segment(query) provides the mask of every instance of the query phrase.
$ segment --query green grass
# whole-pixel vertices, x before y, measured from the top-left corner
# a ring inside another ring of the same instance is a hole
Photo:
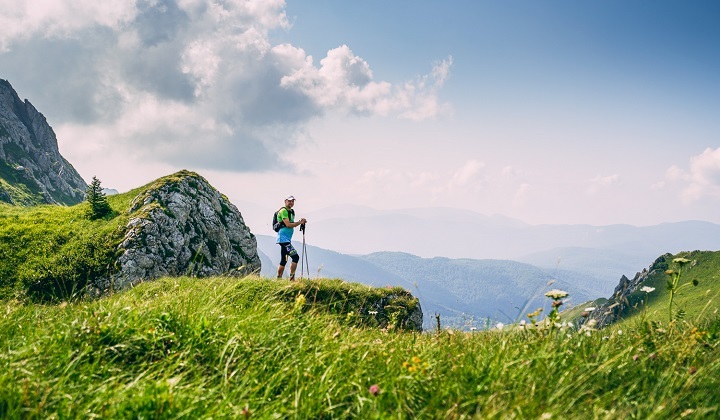
[[[659,263],[658,272],[650,276],[639,288],[629,295],[622,316],[621,323],[632,323],[641,320],[659,322],[667,325],[671,320],[669,312],[670,302],[670,294],[667,283],[671,277],[665,273],[665,269],[678,269],[677,264],[673,264],[672,260],[676,258],[685,258],[693,262],[682,267],[682,275],[679,283],[681,287],[675,296],[672,309],[672,319],[686,319],[696,323],[710,316],[715,316],[720,309],[720,251],[694,251],[684,252],[667,258],[665,263]],[[655,289],[649,293],[642,291],[642,287],[650,287]],[[693,281],[697,281],[697,286],[692,285]]]
[[[717,418],[720,414],[720,400],[716,393],[720,376],[718,298],[720,291],[720,253],[696,252],[679,255],[696,262],[684,268],[681,284],[698,280],[699,286],[684,287],[674,299],[674,311],[682,310],[683,318],[668,322],[669,297],[664,269],[645,283],[656,290],[649,294],[639,291],[631,295],[622,322],[600,331],[568,328],[522,329],[515,325],[505,330],[468,333],[449,330],[422,333],[405,331],[405,319],[418,301],[400,288],[380,289],[333,280],[287,282],[254,278],[165,278],[93,301],[82,299],[82,284],[113,269],[114,253],[130,217],[142,217],[143,208],[130,212],[131,203],[152,189],[194,173],[179,172],[124,194],[107,197],[114,214],[93,222],[84,217],[87,205],[19,207],[0,204],[0,418],[587,418]],[[563,321],[578,315],[566,311]]]
[[[14,202],[20,205],[28,206],[43,203],[44,201],[37,186],[31,183],[19,176],[16,169],[8,165],[4,162],[0,162],[0,187],[10,198]]]
[[[85,285],[94,278],[103,277],[114,270],[115,252],[125,232],[125,228],[130,217],[143,217],[146,210],[140,209],[130,213],[131,202],[140,195],[169,182],[173,182],[188,176],[199,176],[190,172],[181,171],[126,193],[107,197],[113,213],[106,218],[92,221],[87,218],[88,202],[68,207],[51,205],[44,205],[25,207],[0,203],[0,297],[41,300],[63,299],[81,293]]]
[[[122,228],[127,223],[128,215],[120,215],[111,220],[90,221],[85,216],[84,209],[88,206],[84,203],[70,207],[48,205],[29,207],[19,207],[0,204],[0,297],[30,297],[42,300],[68,296],[78,292],[92,278],[112,269],[113,254],[122,235]]]
[[[314,305],[311,298],[299,305],[296,295],[322,289],[323,281],[291,283],[257,278],[170,279],[165,278],[98,300],[46,305],[7,299],[0,303],[0,418],[542,418],[679,418],[717,418],[720,407],[717,391],[720,369],[718,349],[719,319],[696,324],[678,323],[661,330],[643,322],[587,333],[569,330],[418,333],[357,326],[345,311],[358,306],[333,307],[333,298]],[[337,290],[336,301],[350,299],[364,287],[330,282],[327,290]]]

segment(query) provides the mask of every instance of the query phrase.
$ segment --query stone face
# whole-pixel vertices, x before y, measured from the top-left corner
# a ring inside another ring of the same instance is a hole
[[[60,155],[56,135],[43,116],[28,100],[22,102],[8,81],[0,79],[0,182],[0,200],[12,204],[21,205],[44,204],[60,204],[69,205],[76,204],[84,200],[87,185],[71,164]]]
[[[419,302],[417,306],[409,315],[408,320],[408,325],[409,329],[417,331],[422,331],[423,319],[423,313]]]
[[[423,313],[418,299],[413,297],[409,292],[404,292],[404,294],[391,294],[377,300],[368,302],[368,308],[382,314],[386,317],[389,317],[390,308],[394,306],[394,301],[399,298],[406,298],[410,297],[417,302],[415,306],[406,314],[400,327],[405,330],[422,331],[423,319]]]
[[[192,172],[182,171],[159,180],[138,195],[130,204],[130,218],[126,226],[125,234],[117,249],[119,256],[115,265],[117,272],[95,284],[94,294],[101,294],[111,289],[117,291],[136,283],[164,276],[241,276],[260,271],[260,259],[258,255],[256,239],[244,222],[240,211],[202,177]]]
[[[623,313],[629,304],[628,297],[634,292],[639,289],[648,278],[659,272],[664,272],[668,267],[668,262],[672,258],[672,254],[667,253],[659,257],[646,269],[637,273],[632,280],[623,275],[615,289],[613,295],[606,302],[595,309],[585,321],[580,321],[581,324],[590,319],[594,319],[598,328],[603,328],[615,322],[622,317]]]

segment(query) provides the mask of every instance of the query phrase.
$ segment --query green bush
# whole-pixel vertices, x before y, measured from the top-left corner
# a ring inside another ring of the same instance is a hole
[[[87,212],[88,217],[92,220],[99,219],[111,214],[112,210],[108,202],[106,195],[103,193],[100,180],[94,176],[91,183],[88,187],[86,196],[86,200],[89,205]]]

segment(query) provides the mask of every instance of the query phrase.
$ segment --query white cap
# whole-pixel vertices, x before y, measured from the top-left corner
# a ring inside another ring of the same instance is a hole
[[[285,200],[293,200],[294,202],[295,198],[293,195],[289,195],[285,197]]]

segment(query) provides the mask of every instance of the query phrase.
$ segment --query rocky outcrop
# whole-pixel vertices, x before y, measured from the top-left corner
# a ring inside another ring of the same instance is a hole
[[[647,279],[659,273],[663,273],[668,269],[669,263],[673,258],[672,254],[666,253],[655,260],[649,267],[637,273],[632,280],[623,275],[615,289],[613,295],[606,302],[599,306],[590,314],[586,320],[580,320],[580,324],[590,319],[594,319],[598,328],[607,326],[615,322],[625,314],[632,304],[629,298],[631,294],[640,288]]]
[[[397,314],[400,328],[413,331],[422,331],[423,319],[423,313],[420,304],[419,299],[415,298],[410,292],[406,291],[400,294],[391,294],[383,297],[375,301],[368,301],[368,309],[378,314],[380,319],[391,319],[393,313]],[[413,304],[406,304],[407,300]]]
[[[18,205],[49,204],[73,205],[82,201],[87,188],[86,183],[69,162],[60,155],[56,135],[43,116],[28,100],[22,102],[8,81],[0,79],[0,201]]]
[[[245,224],[241,214],[235,206],[198,174],[187,171],[181,171],[175,174],[162,178],[147,186],[130,204],[128,221],[121,241],[117,248],[117,259],[114,272],[91,287],[91,294],[96,295],[112,290],[117,291],[136,283],[164,276],[241,276],[260,271],[260,259],[257,252],[256,238]]]
[[[418,331],[422,331],[423,319],[423,313],[419,302],[418,300],[418,305],[411,311],[408,317],[408,324],[407,322],[408,327],[414,330]]]

